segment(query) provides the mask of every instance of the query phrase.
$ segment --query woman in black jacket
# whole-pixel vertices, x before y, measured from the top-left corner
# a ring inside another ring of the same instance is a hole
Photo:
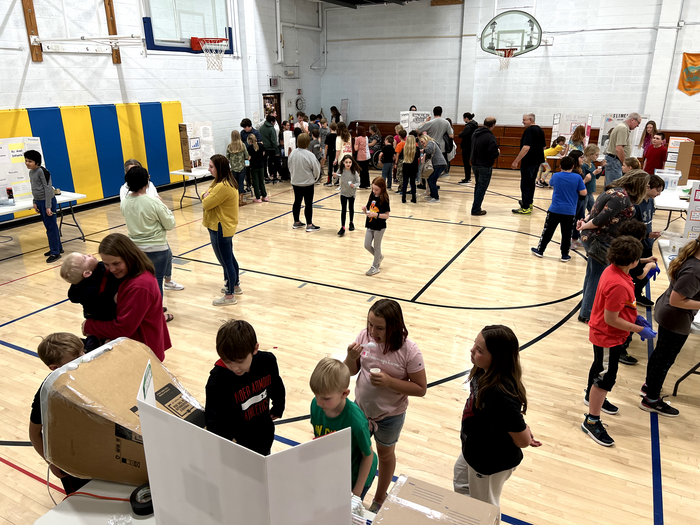
[[[459,182],[460,185],[465,185],[471,183],[471,166],[470,162],[471,152],[471,145],[472,135],[479,125],[474,120],[474,114],[467,112],[462,115],[466,126],[458,136],[461,140],[461,147],[464,170],[465,174],[464,179]]]

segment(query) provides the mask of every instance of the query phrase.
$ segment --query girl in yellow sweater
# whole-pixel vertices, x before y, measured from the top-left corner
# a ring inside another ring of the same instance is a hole
[[[545,162],[541,164],[537,177],[536,186],[542,188],[550,185],[545,180],[551,172],[551,167],[547,161],[547,157],[559,155],[565,147],[566,142],[566,138],[562,136],[558,136],[550,148],[544,150]]]

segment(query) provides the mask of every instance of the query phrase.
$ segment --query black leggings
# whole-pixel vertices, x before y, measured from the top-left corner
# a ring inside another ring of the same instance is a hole
[[[304,211],[306,220],[308,225],[312,224],[313,207],[312,207],[314,192],[314,184],[307,186],[293,186],[294,194],[294,201],[292,210],[295,223],[299,223],[302,198],[304,201]]]
[[[649,358],[646,375],[647,395],[648,399],[658,399],[664,382],[668,372],[687,339],[689,335],[682,335],[667,329],[658,324],[658,337],[654,350]]]
[[[354,214],[354,207],[355,197],[347,197],[340,194],[341,206],[341,226],[345,227],[346,210],[349,202],[349,213],[350,223],[353,224]]]
[[[570,249],[572,228],[574,221],[574,216],[560,214],[548,211],[546,217],[543,231],[537,248],[540,253],[544,253],[558,225],[560,227],[561,235],[561,242],[560,246],[562,255],[568,255]]]

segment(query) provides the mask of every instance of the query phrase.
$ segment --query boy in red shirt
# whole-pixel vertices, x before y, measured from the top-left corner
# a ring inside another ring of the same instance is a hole
[[[649,323],[642,317],[637,315],[633,280],[629,274],[630,269],[636,267],[643,251],[643,247],[640,241],[630,236],[622,236],[613,240],[608,251],[608,259],[611,264],[604,271],[600,278],[589,322],[589,340],[593,345],[594,359],[589,372],[588,387],[584,403],[590,407],[580,428],[597,443],[603,446],[612,446],[615,442],[608,434],[599,418],[601,410],[610,414],[617,414],[618,408],[607,401],[606,394],[612,390],[616,380],[619,358],[626,353],[627,341],[631,336],[630,332],[639,333],[642,340],[656,336]]]
[[[668,150],[663,144],[665,140],[665,134],[660,132],[653,136],[651,147],[647,148],[645,155],[645,159],[643,167],[644,171],[650,174],[654,174],[656,169],[663,169],[665,160],[666,160]]]

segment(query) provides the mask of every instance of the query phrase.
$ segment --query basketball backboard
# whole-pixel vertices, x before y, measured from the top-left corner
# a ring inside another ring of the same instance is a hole
[[[499,50],[512,50],[512,56],[517,56],[532,51],[540,46],[542,38],[541,26],[533,16],[523,11],[513,10],[503,12],[494,17],[485,27],[481,35],[480,41],[482,50],[490,54],[499,55]]]

